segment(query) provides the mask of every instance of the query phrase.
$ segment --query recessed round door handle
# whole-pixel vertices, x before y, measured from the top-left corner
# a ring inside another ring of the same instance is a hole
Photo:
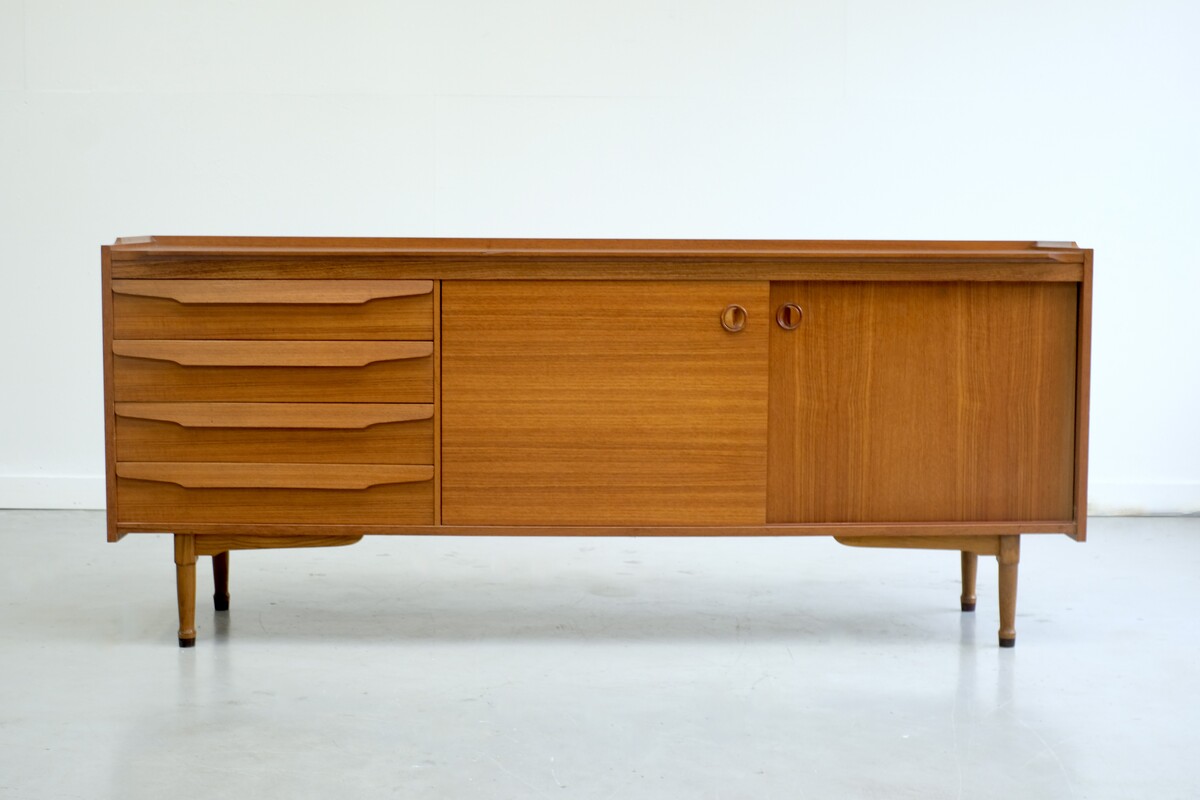
[[[722,327],[727,331],[734,333],[742,331],[746,325],[747,319],[747,312],[743,307],[737,304],[730,304],[722,311],[720,319]]]
[[[797,328],[801,322],[803,317],[803,309],[794,303],[786,303],[779,307],[776,314],[776,319],[779,326],[786,330],[793,330]]]

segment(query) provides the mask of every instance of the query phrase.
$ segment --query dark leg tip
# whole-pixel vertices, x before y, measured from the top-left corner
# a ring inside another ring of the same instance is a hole
[[[961,602],[961,610],[964,612],[972,612],[976,610],[976,602]]]
[[[213,595],[215,611],[228,611],[229,607],[230,599],[229,595]]]
[[[180,637],[178,641],[179,641],[179,648],[189,648],[194,647],[195,643],[195,638],[184,638]]]
[[[999,637],[999,646],[1002,648],[1011,648],[1015,647],[1015,638],[1009,638]]]

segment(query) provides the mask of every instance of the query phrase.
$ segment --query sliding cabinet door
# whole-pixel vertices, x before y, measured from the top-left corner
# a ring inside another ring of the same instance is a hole
[[[771,326],[768,521],[780,523],[1072,520],[1073,492],[1077,283],[894,282],[778,282],[771,289],[771,313],[791,303],[781,320]]]
[[[761,524],[765,523],[768,329],[768,282],[530,281],[444,281],[442,289],[442,518],[445,525],[643,525],[666,526]]]

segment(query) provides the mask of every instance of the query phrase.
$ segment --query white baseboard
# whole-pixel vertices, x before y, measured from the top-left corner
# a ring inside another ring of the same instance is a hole
[[[1128,483],[1094,482],[1089,487],[1088,514],[1094,516],[1200,515],[1200,482],[1180,483]],[[0,508],[37,509],[103,509],[105,505],[105,481],[102,476],[24,475],[0,475]]]
[[[106,502],[106,487],[104,476],[44,475],[0,475],[0,509],[104,509]]]
[[[1200,515],[1200,482],[1164,483],[1121,483],[1092,481],[1089,485],[1088,516],[1147,516],[1170,515]]]

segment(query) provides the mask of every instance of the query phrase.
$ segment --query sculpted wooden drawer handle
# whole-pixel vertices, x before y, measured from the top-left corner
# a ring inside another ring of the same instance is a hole
[[[776,318],[778,325],[785,330],[793,330],[797,328],[801,322],[803,317],[803,310],[796,303],[787,303],[780,306],[777,311]]]
[[[747,312],[743,307],[737,304],[731,304],[724,309],[721,315],[720,319],[722,327],[727,331],[734,333],[742,331],[746,325],[747,319]]]
[[[185,366],[323,367],[362,367],[376,362],[412,359],[432,356],[433,350],[432,342],[374,341],[281,341],[161,340],[115,340],[113,344],[113,354],[121,356],[171,362]]]
[[[432,419],[433,404],[310,403],[259,403],[117,402],[114,413],[119,417],[173,423],[185,428],[241,428],[359,430],[382,424]]]
[[[429,280],[167,280],[125,279],[112,281],[112,291],[117,294],[172,300],[184,305],[253,304],[279,305],[284,304],[359,305],[378,299],[426,295],[432,293],[433,282]]]
[[[378,485],[422,482],[434,479],[434,467],[425,465],[292,464],[137,462],[118,462],[115,472],[119,478],[176,484],[187,489],[243,488],[266,489],[317,489],[364,490]]]

